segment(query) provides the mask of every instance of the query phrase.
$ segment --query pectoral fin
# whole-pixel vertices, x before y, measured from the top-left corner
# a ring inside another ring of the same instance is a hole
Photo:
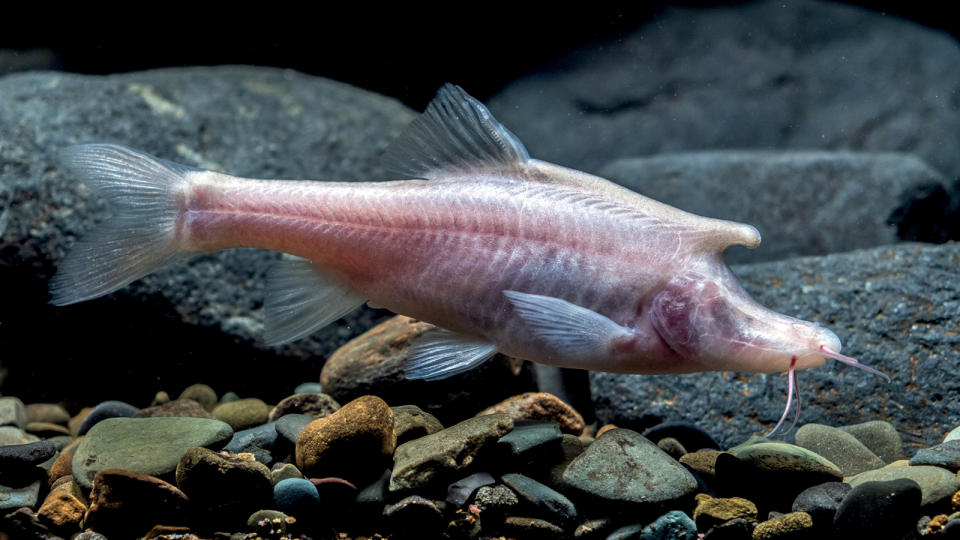
[[[522,320],[528,325],[535,335],[547,343],[555,353],[565,357],[580,359],[601,358],[606,354],[617,340],[628,338],[633,335],[633,331],[596,312],[558,298],[507,290],[503,291]]]

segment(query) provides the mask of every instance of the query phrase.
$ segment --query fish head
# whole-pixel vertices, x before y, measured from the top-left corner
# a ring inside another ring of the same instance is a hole
[[[827,357],[838,357],[841,346],[840,340],[832,331],[819,325],[775,312],[758,304],[743,290],[730,273],[717,276],[690,274],[671,279],[654,297],[649,314],[652,325],[664,342],[686,362],[702,370],[727,370],[768,373],[788,370],[793,362],[795,369],[807,369],[823,365]]]

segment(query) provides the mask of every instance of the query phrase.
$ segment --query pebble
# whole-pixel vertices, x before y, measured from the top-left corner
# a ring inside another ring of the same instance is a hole
[[[26,485],[20,486],[7,486],[0,483],[0,510],[8,510],[23,507],[32,507],[36,505],[39,496],[41,481],[36,480]]]
[[[273,500],[273,487],[270,470],[263,464],[253,459],[251,455],[224,451],[217,452],[201,447],[195,447],[187,450],[179,461],[176,470],[176,484],[190,499],[193,504],[209,515],[211,521],[228,525],[242,525],[249,515],[258,509],[267,508]]]
[[[927,465],[941,467],[956,472],[960,469],[960,440],[950,440],[952,441],[943,442],[932,447],[919,450],[908,462],[912,466]]]
[[[215,408],[218,403],[218,398],[216,392],[209,386],[205,384],[194,384],[184,389],[181,393],[178,399],[191,399],[197,402],[206,410],[210,412]]]
[[[394,428],[397,438],[397,444],[400,445],[411,440],[415,439],[441,431],[444,427],[437,418],[430,414],[421,410],[417,405],[402,405],[391,407],[395,421]]]
[[[153,399],[150,404],[150,407],[152,407],[165,404],[171,401],[169,394],[165,391],[160,390],[156,393]]]
[[[654,442],[659,442],[661,439],[670,438],[676,439],[688,452],[696,451],[702,449],[719,449],[720,447],[710,434],[695,425],[684,422],[663,422],[644,430],[643,436]]]
[[[545,485],[524,475],[517,473],[511,473],[501,476],[502,482],[517,494],[519,498],[535,509],[545,517],[565,523],[571,522],[577,518],[577,510],[573,503],[565,496]]]
[[[358,493],[357,487],[345,479],[334,477],[327,477],[325,478],[311,478],[309,479],[317,489],[319,495],[324,504],[324,508],[327,513],[340,511],[346,508],[353,503]]]
[[[35,442],[39,440],[36,436],[26,433],[19,428],[12,426],[0,426],[0,446],[25,444],[31,442]]]
[[[451,476],[471,466],[479,453],[497,441],[501,437],[513,429],[513,420],[509,415],[501,413],[471,418],[436,433],[410,441],[399,446],[394,454],[394,465],[389,488],[391,492],[414,489],[427,485],[432,482],[447,480]]]
[[[297,386],[294,391],[295,394],[310,393],[322,393],[323,387],[320,382],[304,382]]]
[[[320,393],[299,393],[287,397],[280,401],[269,413],[268,420],[272,422],[285,415],[292,414],[303,414],[311,417],[315,419],[327,416],[331,414],[340,408],[340,404],[329,395]]]
[[[110,418],[96,424],[78,445],[72,463],[73,475],[81,486],[89,488],[98,472],[107,469],[117,468],[155,476],[172,475],[186,449],[197,446],[211,446],[228,441],[234,432],[226,423],[216,420],[192,418]]]
[[[841,427],[837,428],[852,435],[886,463],[890,463],[904,458],[903,447],[901,438],[895,427],[888,422],[877,420]]]
[[[66,536],[79,531],[83,517],[87,509],[86,505],[76,496],[65,491],[52,491],[44,501],[37,512],[38,519],[49,528]]]
[[[627,502],[647,505],[666,504],[677,501],[692,494],[697,487],[696,479],[681,465],[640,434],[626,429],[615,429],[602,434],[579,456],[572,461],[563,474],[564,483],[579,491],[596,497],[603,501],[616,504]]]
[[[262,400],[255,398],[248,398],[217,405],[211,412],[215,418],[228,424],[236,431],[242,430],[258,426],[267,422],[270,414],[270,408]]]
[[[279,482],[273,487],[273,494],[275,509],[298,518],[304,518],[319,510],[322,505],[316,487],[307,479],[288,478]]]
[[[61,452],[48,471],[48,483],[51,485],[60,478],[68,476],[72,479],[72,462],[73,454],[68,452]]]
[[[19,468],[27,467],[41,464],[54,456],[56,452],[54,444],[48,441],[37,441],[25,444],[0,446],[0,475],[12,472]]]
[[[148,475],[120,469],[106,469],[96,475],[89,499],[89,507],[84,520],[84,527],[92,529],[110,538],[140,538],[156,524],[171,525],[175,526],[186,525],[187,507],[188,502],[186,496],[177,488],[169,483]]]
[[[852,488],[849,484],[840,482],[828,482],[808,488],[799,494],[790,508],[795,512],[805,512],[811,516],[815,528],[820,529],[826,527],[827,531],[833,522],[836,512],[845,496],[849,493]]]
[[[561,490],[566,488],[563,482],[563,473],[572,461],[584,452],[585,448],[584,442],[578,437],[568,434],[563,434],[560,444],[560,451],[563,456],[550,467],[549,474],[549,483],[554,487]]]
[[[43,439],[47,439],[58,436],[70,436],[70,432],[68,428],[62,425],[44,422],[28,422],[25,429],[27,432]]]
[[[302,414],[290,414],[280,417],[276,421],[275,428],[278,434],[291,443],[295,445],[304,426],[316,419],[310,416]]]
[[[704,531],[729,520],[741,518],[751,522],[757,522],[758,510],[754,503],[741,497],[721,498],[716,498],[700,492],[695,499],[697,504],[693,512],[693,519],[699,529]]]
[[[903,479],[910,480],[918,484],[922,492],[921,506],[925,507],[936,504],[952,496],[960,487],[956,474],[943,468],[931,466],[889,466],[882,469],[865,472],[850,478],[846,482],[855,488],[859,485],[867,482]]]
[[[570,406],[552,394],[541,392],[529,392],[520,395],[511,397],[478,413],[477,416],[481,416],[498,413],[507,413],[514,421],[527,420],[544,421],[556,423],[562,432],[578,436],[582,434],[585,426],[582,416]]]
[[[64,426],[70,421],[70,415],[64,407],[58,404],[52,403],[34,403],[25,405],[26,420],[28,423],[33,422],[41,422],[64,425]]]
[[[839,536],[850,535],[850,537],[900,538],[911,529],[920,510],[922,494],[920,486],[914,481],[902,478],[896,480],[860,482],[845,496],[838,509],[834,521],[834,532]]]
[[[799,428],[796,432],[795,437],[797,445],[817,453],[835,464],[841,471],[844,476],[852,476],[868,470],[877,469],[885,465],[884,461],[870,450],[851,434],[834,427],[813,423],[809,423]]]
[[[688,453],[680,457],[678,461],[698,473],[708,478],[714,477],[716,473],[715,469],[717,457],[722,451],[711,449],[702,449]]]
[[[750,464],[762,471],[773,472],[787,472],[802,473],[825,476],[829,479],[842,479],[843,475],[841,470],[833,463],[824,457],[814,452],[798,446],[779,442],[762,442],[741,446],[730,449],[731,454],[742,461]]]
[[[697,528],[692,519],[683,512],[675,510],[662,515],[647,526],[638,525],[628,526],[618,529],[608,536],[608,540],[614,539],[619,540],[631,539],[638,540],[697,540]]]
[[[78,436],[79,431],[87,415],[94,409],[91,407],[84,407],[68,421],[68,428],[70,431],[71,435]]]
[[[480,487],[477,491],[474,501],[481,511],[481,515],[488,515],[501,516],[509,512],[519,504],[519,498],[515,492],[503,484],[497,484],[490,486],[486,486]]]
[[[297,467],[290,463],[285,463],[283,464],[279,464],[270,472],[271,484],[274,485],[285,479],[291,478],[304,479],[304,477]]]
[[[219,398],[218,404],[222,404],[237,401],[241,399],[239,395],[232,391],[228,391]]]
[[[299,434],[296,445],[296,464],[306,477],[338,476],[355,483],[364,484],[371,479],[371,472],[376,473],[380,471],[378,464],[389,460],[396,447],[396,437],[394,431],[394,418],[390,407],[380,398],[373,396],[363,396],[348,403],[328,416],[311,421]]]
[[[358,505],[367,508],[374,508],[378,514],[381,512],[382,506],[387,496],[390,477],[392,472],[388,467],[382,471],[378,478],[366,486],[360,489],[355,500]]]
[[[708,530],[703,536],[704,540],[752,540],[753,535],[753,531],[756,525],[756,521],[749,521],[741,518],[737,518],[715,526]]]
[[[673,458],[678,460],[688,452],[681,443],[677,439],[670,437],[666,437],[656,442],[657,446],[662,450]]]
[[[811,516],[804,512],[791,512],[768,520],[757,524],[753,532],[753,540],[770,540],[796,538],[805,538],[807,534],[813,529],[813,522]]]
[[[447,493],[446,502],[457,507],[464,505],[470,498],[477,489],[483,486],[494,484],[496,481],[489,473],[483,472],[479,472],[466,477],[453,483],[448,486]]]
[[[404,537],[408,535],[418,538],[437,538],[445,524],[443,512],[435,502],[418,495],[410,495],[393,504],[386,505],[383,512],[393,531]]]
[[[291,522],[291,517],[284,513],[277,510],[259,510],[251,514],[247,521],[247,527],[262,536],[270,538],[287,532],[288,525],[296,522],[294,518]]]
[[[109,418],[127,418],[131,417],[139,411],[137,407],[121,401],[109,400],[100,403],[91,409],[84,418],[78,429],[77,434],[82,436],[86,434],[93,426],[102,421]]]
[[[212,419],[215,417],[209,412],[199,403],[191,399],[177,399],[179,400],[170,401],[143,409],[132,416],[135,418],[158,417],[188,417]]]
[[[560,539],[564,538],[565,533],[562,528],[546,520],[534,518],[511,516],[504,519],[504,527],[509,535],[515,535],[516,538]]]
[[[0,426],[11,426],[24,429],[28,421],[25,407],[22,401],[15,397],[0,397]]]
[[[275,422],[271,422],[234,433],[230,441],[223,449],[231,452],[252,454],[257,461],[269,466],[273,461],[272,450],[276,444],[279,436]]]
[[[515,422],[513,430],[499,439],[497,446],[500,455],[504,457],[505,461],[517,466],[533,467],[539,464],[549,464],[560,460],[563,454],[561,446],[563,437],[558,425],[552,422],[520,420]]]

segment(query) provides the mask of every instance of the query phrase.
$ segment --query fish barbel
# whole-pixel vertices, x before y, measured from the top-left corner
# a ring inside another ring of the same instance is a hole
[[[530,158],[520,141],[459,87],[447,84],[389,154],[393,166],[409,180],[358,183],[246,179],[172,163],[121,146],[100,144],[73,146],[62,153],[64,166],[112,200],[118,212],[83,239],[64,260],[50,286],[54,304],[69,304],[107,294],[183,256],[237,247],[267,248],[297,256],[271,271],[265,305],[267,342],[282,343],[301,338],[348,313],[365,301],[437,325],[414,348],[406,370],[408,378],[438,379],[471,369],[497,352],[550,365],[627,373],[681,373],[722,370],[773,372],[819,366],[827,356],[886,377],[840,353],[840,339],[826,328],[769,310],[751,299],[722,260],[722,250],[734,244],[756,247],[761,237],[753,226],[693,215],[645,197],[596,176]]]

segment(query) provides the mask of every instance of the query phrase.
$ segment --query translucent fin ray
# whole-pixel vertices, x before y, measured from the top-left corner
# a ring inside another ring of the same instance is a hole
[[[435,328],[425,333],[413,345],[405,367],[406,379],[440,380],[473,369],[495,355],[497,348],[495,344],[467,337],[443,329]]]
[[[631,335],[631,331],[598,313],[558,298],[507,290],[502,293],[507,297],[522,320],[530,326],[532,331],[540,338],[549,344],[551,348],[567,356],[579,358],[589,358],[603,354],[614,340]]]
[[[115,214],[79,240],[60,265],[50,284],[51,304],[66,305],[98,297],[114,291],[181,257],[175,231],[179,209],[177,199],[178,189],[188,173],[199,170],[163,160],[122,146],[109,144],[87,144],[67,148],[60,153],[60,161],[65,168],[111,202]]]
[[[265,313],[265,341],[270,345],[279,345],[303,338],[344,316],[362,304],[366,299],[339,283],[307,259],[288,257],[274,264],[269,271],[264,309]]]
[[[530,158],[520,140],[495,119],[486,107],[458,86],[446,83],[438,92],[425,111],[389,149],[385,161],[386,169],[398,178],[430,178],[442,171],[463,171],[475,169],[516,169]]]

